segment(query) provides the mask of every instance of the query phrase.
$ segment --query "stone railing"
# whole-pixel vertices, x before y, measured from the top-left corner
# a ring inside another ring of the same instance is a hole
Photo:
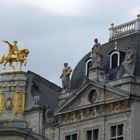
[[[130,22],[127,22],[127,23],[116,26],[115,27],[113,23],[111,26],[113,27],[109,28],[110,33],[109,37],[110,41],[112,39],[118,38],[116,37],[121,37],[121,36],[129,34],[140,31],[140,18],[139,15],[137,19]]]

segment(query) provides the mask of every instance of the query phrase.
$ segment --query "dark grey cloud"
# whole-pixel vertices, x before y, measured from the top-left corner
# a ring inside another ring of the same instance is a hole
[[[0,40],[6,39],[10,41],[15,40],[15,39],[19,41],[19,46],[26,47],[30,49],[30,53],[28,63],[26,70],[31,70],[52,81],[60,85],[60,80],[59,78],[64,62],[69,62],[73,69],[80,59],[87,53],[91,50],[93,43],[94,38],[99,38],[100,42],[103,43],[108,41],[108,36],[109,34],[108,29],[112,21],[118,24],[131,20],[135,18],[137,13],[139,9],[138,5],[140,4],[139,0],[130,1],[126,0],[122,1],[118,0],[119,1],[105,0],[107,1],[97,0],[87,0],[87,1],[81,12],[81,15],[72,16],[62,15],[53,14],[46,10],[37,8],[32,6],[21,3],[17,3],[11,0],[4,0],[8,2],[5,2],[2,0],[0,3]],[[0,54],[7,51],[7,48],[4,43],[0,42]]]

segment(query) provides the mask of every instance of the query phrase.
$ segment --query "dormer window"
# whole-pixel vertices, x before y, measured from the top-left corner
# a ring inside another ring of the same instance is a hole
[[[112,69],[120,66],[120,52],[118,51],[113,51],[110,55],[110,69]]]
[[[92,66],[92,59],[90,57],[87,61],[86,59],[85,71],[85,75],[88,76],[89,75],[89,71]]]
[[[113,69],[119,67],[123,61],[125,57],[125,52],[116,50],[114,50],[114,51],[110,53],[110,69]]]

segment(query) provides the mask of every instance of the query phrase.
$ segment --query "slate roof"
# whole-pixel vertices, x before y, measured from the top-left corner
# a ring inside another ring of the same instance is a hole
[[[28,71],[29,76],[32,80],[32,82],[33,86],[31,86],[31,90],[32,94],[31,92],[32,95],[37,94],[39,94],[41,102],[40,100],[40,104],[43,106],[47,106],[46,105],[50,107],[52,110],[53,111],[57,108],[58,104],[58,97],[59,93],[62,89],[58,86],[51,82],[36,74],[30,71]]]
[[[127,48],[129,47],[134,50],[135,56],[135,64],[134,75],[136,76],[140,76],[140,42],[140,32],[125,36],[124,36],[120,38],[116,39],[117,43],[117,50],[126,52]],[[102,66],[105,71],[106,75],[110,81],[116,80],[117,74],[120,69],[120,67],[114,68],[115,69],[110,69],[109,67],[110,55],[109,57],[110,52],[114,50],[115,44],[115,40],[112,40],[102,45],[102,51],[103,59]],[[87,76],[85,74],[85,62],[90,56],[91,52],[90,52],[84,56],[79,62],[75,68],[73,72],[73,74],[71,78],[71,90],[74,90],[78,88],[87,80]]]

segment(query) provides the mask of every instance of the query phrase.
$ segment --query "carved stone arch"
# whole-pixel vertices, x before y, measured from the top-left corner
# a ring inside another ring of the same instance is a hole
[[[26,131],[23,129],[13,129],[8,128],[6,129],[1,129],[0,132],[0,140],[50,140],[46,138],[35,133],[30,130]]]

